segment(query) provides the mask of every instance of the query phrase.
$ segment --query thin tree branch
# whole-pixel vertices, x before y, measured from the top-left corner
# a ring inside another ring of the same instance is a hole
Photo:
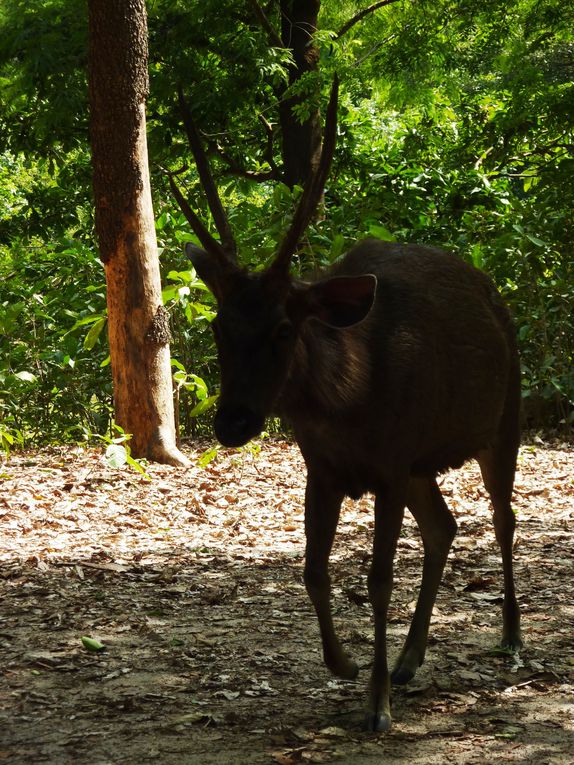
[[[253,171],[245,168],[219,144],[216,140],[209,142],[208,146],[211,153],[214,153],[227,164],[227,170],[234,175],[246,178],[256,182],[262,182],[272,180],[279,181],[283,181],[283,175],[274,160],[273,153],[274,138],[273,127],[265,117],[260,113],[258,119],[264,127],[267,137],[267,141],[263,156],[264,161],[269,165],[270,171]]]
[[[355,66],[358,67],[362,65],[366,60],[389,42],[397,37],[397,34],[391,34],[375,45],[364,55],[359,59],[355,60]],[[408,29],[410,25],[406,25],[403,29]]]
[[[263,114],[259,114],[258,118],[264,127],[267,134],[267,146],[264,155],[265,159],[271,168],[277,180],[281,180],[282,175],[273,158],[273,151],[274,135],[272,126],[264,116]]]
[[[267,33],[273,46],[274,47],[283,48],[284,46],[281,38],[270,22],[265,12],[257,0],[250,0],[250,4],[262,27]]]
[[[337,33],[334,38],[335,40],[339,39],[351,29],[355,25],[368,15],[380,8],[401,1],[399,0],[381,0],[376,2],[359,12],[345,23]]]
[[[213,145],[212,148],[217,154],[227,165],[229,171],[234,175],[240,176],[256,182],[260,182],[279,179],[273,168],[268,171],[250,171],[241,166],[237,161],[218,145]]]

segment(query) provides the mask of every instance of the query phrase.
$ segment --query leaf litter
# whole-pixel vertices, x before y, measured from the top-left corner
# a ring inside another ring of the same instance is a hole
[[[362,670],[356,683],[334,679],[322,665],[317,624],[302,583],[305,469],[296,446],[286,441],[266,440],[259,451],[221,451],[205,468],[198,465],[205,448],[186,449],[195,466],[186,470],[151,464],[145,476],[107,465],[100,451],[64,447],[14,455],[0,467],[0,763],[135,763],[241,765],[339,762],[353,764],[424,762],[570,764],[574,757],[574,451],[567,443],[533,443],[521,449],[514,500],[518,523],[515,551],[517,583],[526,645],[519,656],[498,650],[501,595],[500,562],[486,494],[475,463],[441,477],[441,488],[460,525],[434,612],[426,661],[413,682],[393,691],[393,730],[383,735],[361,733],[362,708],[372,655],[372,624],[366,586],[373,526],[371,498],[345,503],[332,556],[333,607],[340,634]],[[421,573],[422,549],[416,526],[407,514],[397,553],[394,595],[388,619],[391,661],[406,636]]]

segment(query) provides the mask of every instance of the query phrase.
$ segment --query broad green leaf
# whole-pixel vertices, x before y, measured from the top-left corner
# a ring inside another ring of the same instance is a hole
[[[344,247],[345,239],[343,235],[338,234],[334,238],[331,247],[331,260],[334,261],[341,256]]]
[[[85,636],[81,637],[81,641],[83,645],[88,651],[93,652],[100,652],[105,649],[105,645],[95,639]]]
[[[179,289],[178,285],[170,285],[162,290],[162,299],[163,305],[174,299],[178,294],[178,289]]]
[[[471,249],[471,257],[473,265],[477,268],[482,269],[484,265],[483,249],[482,249],[481,245],[475,244]]]
[[[200,401],[189,413],[190,417],[196,417],[203,413],[212,407],[217,401],[219,397],[218,395],[214,395]]]
[[[205,467],[213,461],[217,457],[219,450],[219,446],[214,446],[204,452],[203,453],[198,460],[199,467]]]
[[[547,243],[540,239],[534,236],[527,233],[526,234],[526,238],[538,247],[544,247],[548,246]]]
[[[182,372],[186,373],[185,367],[176,359],[172,358],[170,361],[171,366],[181,371]]]
[[[394,235],[385,227],[379,224],[369,224],[368,235],[385,241],[393,242],[397,240]]]
[[[189,375],[190,380],[194,383],[195,387],[195,393],[198,399],[202,400],[206,398],[208,393],[207,384],[202,378],[194,374]]]
[[[32,383],[37,382],[37,377],[33,373],[26,371],[21,371],[14,374],[14,377],[25,382],[29,382]]]
[[[102,317],[91,327],[89,331],[84,340],[83,346],[87,350],[92,350],[96,343],[107,321],[107,317]]]
[[[128,457],[126,449],[122,444],[112,443],[107,448],[105,454],[105,459],[109,466],[115,469],[118,469],[122,467],[126,464]]]
[[[80,327],[95,323],[95,322],[100,321],[102,317],[98,313],[97,315],[93,315],[85,317],[76,321],[72,328],[67,332],[70,333],[75,330]]]

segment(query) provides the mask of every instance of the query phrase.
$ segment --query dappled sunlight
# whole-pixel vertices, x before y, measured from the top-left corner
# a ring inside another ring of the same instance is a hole
[[[112,759],[118,741],[138,760],[155,750],[162,764],[188,762],[191,752],[208,764],[219,750],[234,762],[326,762],[338,756],[351,763],[428,761],[441,764],[451,757],[458,762],[569,762],[573,740],[572,699],[574,695],[572,565],[574,550],[573,452],[567,445],[523,447],[514,502],[519,519],[516,549],[517,585],[523,616],[526,648],[513,658],[494,650],[500,638],[501,573],[489,507],[477,467],[472,464],[441,477],[441,487],[460,524],[434,611],[426,661],[412,682],[393,691],[394,728],[385,736],[366,736],[360,732],[364,694],[372,655],[372,620],[366,585],[373,525],[371,496],[344,505],[332,560],[333,610],[341,637],[361,669],[357,682],[336,681],[323,666],[317,625],[302,582],[304,466],[296,446],[269,439],[258,450],[224,451],[204,469],[196,465],[202,450],[185,450],[195,465],[187,471],[153,464],[147,467],[151,482],[132,470],[112,470],[98,451],[60,448],[13,455],[0,471],[1,578],[0,635],[4,647],[0,664],[6,682],[0,693],[0,723],[16,762]],[[398,654],[407,630],[421,576],[422,550],[417,527],[408,512],[398,546],[394,597],[389,612],[390,659]],[[105,651],[89,652],[80,639],[87,636],[104,643]]]

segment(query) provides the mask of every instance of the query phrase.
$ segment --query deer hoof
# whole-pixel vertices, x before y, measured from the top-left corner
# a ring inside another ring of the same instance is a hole
[[[503,636],[501,643],[501,648],[508,649],[514,652],[519,652],[523,647],[523,642],[519,631],[515,634],[507,636]]]
[[[391,681],[393,685],[405,685],[414,677],[415,673],[407,667],[401,666],[397,666],[391,674]]]
[[[371,732],[380,733],[389,731],[391,727],[391,716],[387,713],[378,714],[374,713],[368,713],[366,717],[364,727],[367,732]]]
[[[333,674],[340,678],[348,680],[353,680],[357,677],[359,670],[358,665],[351,659],[345,656],[340,659],[335,663],[331,663],[328,665]]]

